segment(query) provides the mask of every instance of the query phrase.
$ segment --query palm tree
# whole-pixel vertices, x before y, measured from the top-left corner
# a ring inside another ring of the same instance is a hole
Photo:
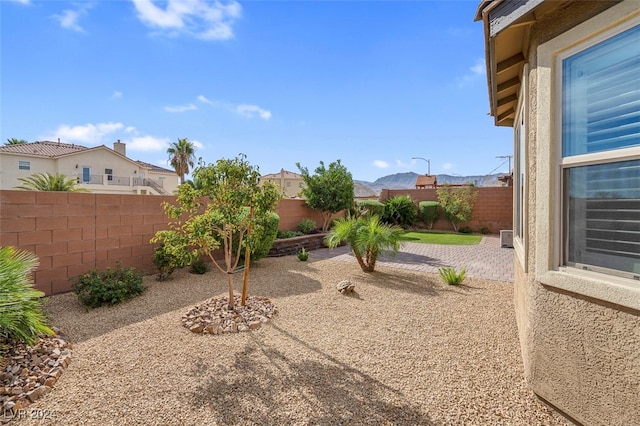
[[[325,240],[327,244],[330,248],[335,248],[344,241],[349,244],[361,268],[365,272],[374,272],[376,261],[381,251],[390,250],[397,252],[400,247],[400,240],[404,231],[399,226],[390,226],[381,222],[378,216],[374,215],[368,215],[358,218],[343,218],[337,219],[331,231]]]
[[[167,150],[167,152],[170,156],[169,160],[171,165],[179,176],[181,184],[185,182],[184,177],[190,172],[190,167],[194,167],[195,153],[195,146],[186,138],[179,139],[178,141],[173,143]]]
[[[23,139],[11,138],[9,139],[6,140],[8,141],[4,144],[7,145],[13,145],[29,143],[27,141]]]
[[[36,337],[42,334],[53,334],[52,330],[46,326],[45,317],[42,312],[40,298],[45,294],[33,288],[33,283],[31,279],[31,273],[36,267],[38,263],[37,257],[30,252],[18,250],[13,247],[0,247],[0,348],[15,339],[30,344],[34,343]]]
[[[53,175],[47,172],[43,173],[37,173],[25,178],[19,178],[17,179],[24,184],[14,188],[19,190],[42,191],[53,191],[76,192],[89,192],[84,188],[76,187],[76,180],[73,178],[69,178],[65,175],[60,173]]]

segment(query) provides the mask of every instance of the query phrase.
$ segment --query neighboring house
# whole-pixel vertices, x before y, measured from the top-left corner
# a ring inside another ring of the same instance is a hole
[[[178,188],[179,180],[176,172],[144,162],[132,160],[126,157],[126,145],[118,141],[114,143],[114,150],[104,146],[89,148],[77,145],[58,142],[43,141],[21,144],[0,146],[0,189],[12,189],[22,184],[17,178],[25,178],[37,173],[63,174],[77,179],[79,186],[95,193],[136,194],[149,194],[164,195],[173,193]]]
[[[437,177],[434,175],[419,175],[416,179],[415,188],[418,189],[433,188],[437,188]]]
[[[576,421],[588,425],[640,425],[640,3],[636,0],[616,1],[482,0],[475,19],[484,21],[490,108],[496,125],[514,127],[514,184],[515,307],[526,380],[536,394]]]
[[[302,175],[282,169],[279,173],[269,174],[261,176],[260,183],[269,182],[275,183],[282,191],[286,198],[302,198],[301,192],[305,185]]]

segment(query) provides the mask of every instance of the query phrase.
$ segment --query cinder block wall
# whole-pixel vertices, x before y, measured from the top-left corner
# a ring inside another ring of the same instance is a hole
[[[478,196],[474,205],[472,215],[472,219],[468,222],[461,224],[463,226],[468,226],[475,232],[479,232],[482,227],[486,226],[491,233],[499,233],[500,230],[508,230],[512,229],[513,219],[513,187],[479,187],[473,189],[478,192]],[[396,190],[382,189],[379,199],[382,202],[389,198],[400,195],[409,195],[417,205],[421,201],[437,201],[437,189],[412,189]],[[452,230],[452,225],[448,223],[442,216],[434,225],[433,230]]]

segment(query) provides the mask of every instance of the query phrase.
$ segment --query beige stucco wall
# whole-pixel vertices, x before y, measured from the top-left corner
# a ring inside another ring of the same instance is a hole
[[[549,69],[544,69],[539,63],[537,55],[538,47],[593,17],[605,16],[604,12],[617,2],[574,2],[540,21],[531,28],[531,44],[527,56],[530,73],[524,78],[528,86],[528,127],[527,136],[528,174],[531,184],[528,189],[527,248],[527,271],[516,256],[514,294],[517,320],[526,380],[536,393],[570,417],[586,425],[623,425],[640,424],[640,311],[633,307],[633,303],[611,302],[612,298],[606,296],[624,290],[615,279],[603,277],[587,280],[564,278],[561,273],[552,271],[552,279],[540,278],[549,276],[549,265],[553,263],[554,203],[554,166],[549,160],[554,141],[541,138],[553,123],[549,98],[543,94],[551,92]],[[618,6],[630,11],[638,10],[638,2],[627,1]],[[605,21],[595,18],[586,30],[597,31],[596,25],[608,25]],[[576,283],[581,284],[584,291],[570,291],[580,288]]]

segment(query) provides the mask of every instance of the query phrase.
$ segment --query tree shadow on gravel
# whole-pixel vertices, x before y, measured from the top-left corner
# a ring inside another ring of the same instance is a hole
[[[282,352],[257,338],[247,344],[243,351],[236,353],[234,364],[228,367],[216,366],[215,371],[199,359],[192,368],[191,375],[202,383],[194,389],[189,398],[194,406],[206,406],[221,424],[283,425],[288,424],[387,424],[434,425],[433,421],[416,406],[409,403],[401,392],[386,385],[373,377],[339,361],[278,327],[273,327],[291,340],[291,345],[298,352],[307,352],[293,361]]]

